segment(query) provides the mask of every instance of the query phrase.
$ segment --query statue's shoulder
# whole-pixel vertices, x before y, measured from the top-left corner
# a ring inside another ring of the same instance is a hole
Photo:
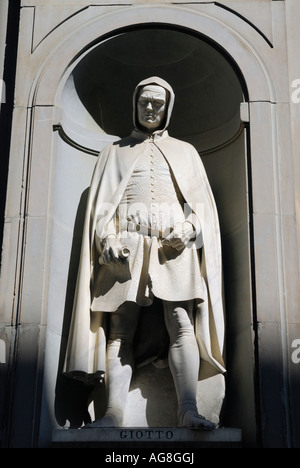
[[[124,137],[117,140],[109,145],[109,150],[112,151],[117,151],[127,150],[136,146],[136,145],[140,142],[130,135],[125,137]]]
[[[112,143],[111,147],[119,147],[121,148],[130,144],[130,143],[133,139],[131,135],[128,135],[128,136],[121,138]]]
[[[180,139],[170,136],[168,136],[166,140],[166,142],[168,141],[170,145],[171,145],[174,147],[191,154],[198,154],[196,148],[191,144],[190,143]]]
[[[116,149],[119,147],[124,146],[122,145],[126,144],[126,140],[130,137],[127,137],[123,138],[117,138],[114,140],[108,143],[102,148],[101,153],[105,153]]]
[[[128,137],[118,139],[109,143],[103,147],[99,154],[99,159],[103,161],[108,159],[109,158],[113,155],[117,158],[120,153],[120,158],[125,148],[126,149],[132,147],[132,139],[129,135]]]

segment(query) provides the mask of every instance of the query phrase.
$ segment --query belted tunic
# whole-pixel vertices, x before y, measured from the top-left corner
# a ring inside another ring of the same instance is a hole
[[[190,221],[195,227],[199,225],[199,221],[186,203],[170,167],[167,161],[152,139],[148,138],[143,141],[140,156],[121,199],[114,219],[108,225],[105,230],[105,235],[117,235],[122,244],[130,250],[130,256],[121,264],[112,263],[100,269],[96,276],[93,291],[92,311],[114,312],[126,301],[135,302],[141,306],[151,305],[154,296],[167,301],[184,301],[194,299],[203,300],[203,289],[205,285],[201,276],[198,250],[192,241],[185,249],[178,251],[163,244],[163,240],[173,229],[175,224]],[[168,135],[164,133],[156,138],[156,142]]]

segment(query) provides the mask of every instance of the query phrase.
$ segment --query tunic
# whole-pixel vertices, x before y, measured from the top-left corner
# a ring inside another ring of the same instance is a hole
[[[141,306],[147,306],[152,304],[154,296],[167,301],[184,301],[194,299],[202,300],[204,283],[202,279],[200,270],[199,253],[193,244],[180,251],[162,244],[162,240],[171,232],[176,223],[182,223],[187,220],[194,222],[195,216],[185,202],[168,163],[150,137],[143,144],[143,150],[139,157],[137,164],[129,181],[120,202],[116,218],[106,230],[106,235],[116,234],[122,244],[130,250],[130,257],[124,261],[122,265],[113,263],[101,268],[97,275],[93,292],[92,311],[114,312],[126,301],[132,301]]]

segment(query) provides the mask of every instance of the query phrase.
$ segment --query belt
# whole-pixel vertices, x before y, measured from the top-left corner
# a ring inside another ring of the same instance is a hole
[[[152,237],[156,237],[159,239],[164,239],[172,232],[173,228],[170,228],[163,231],[154,227],[150,227],[145,225],[137,224],[136,224],[132,222],[128,222],[127,226],[127,230],[130,232],[135,232],[142,235]]]

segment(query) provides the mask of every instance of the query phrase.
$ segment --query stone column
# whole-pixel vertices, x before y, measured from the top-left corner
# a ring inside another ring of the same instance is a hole
[[[4,64],[6,44],[6,31],[7,27],[8,5],[8,0],[3,0],[0,5],[0,98],[1,104],[5,99],[5,87],[3,82]]]
[[[300,13],[300,4],[298,0],[286,0],[285,5],[286,13],[287,46],[288,60],[288,68],[290,88],[290,110],[291,132],[291,145],[293,157],[293,175],[295,210],[295,219],[290,221],[297,224],[297,239],[294,240],[294,245],[299,247],[293,250],[289,255],[295,255],[295,269],[294,273],[297,285],[294,289],[295,299],[295,303],[298,307],[289,307],[289,324],[288,329],[290,389],[289,400],[291,417],[290,426],[291,435],[290,445],[296,448],[300,446],[300,423],[298,415],[300,414],[299,391],[300,393],[300,319],[299,314],[300,292],[299,288],[300,254],[300,156],[299,158],[300,138],[299,132],[300,124],[300,63],[298,59],[300,48],[299,21]],[[290,290],[293,283],[288,286]],[[299,267],[296,269],[297,261]],[[290,264],[294,264],[291,259]]]

